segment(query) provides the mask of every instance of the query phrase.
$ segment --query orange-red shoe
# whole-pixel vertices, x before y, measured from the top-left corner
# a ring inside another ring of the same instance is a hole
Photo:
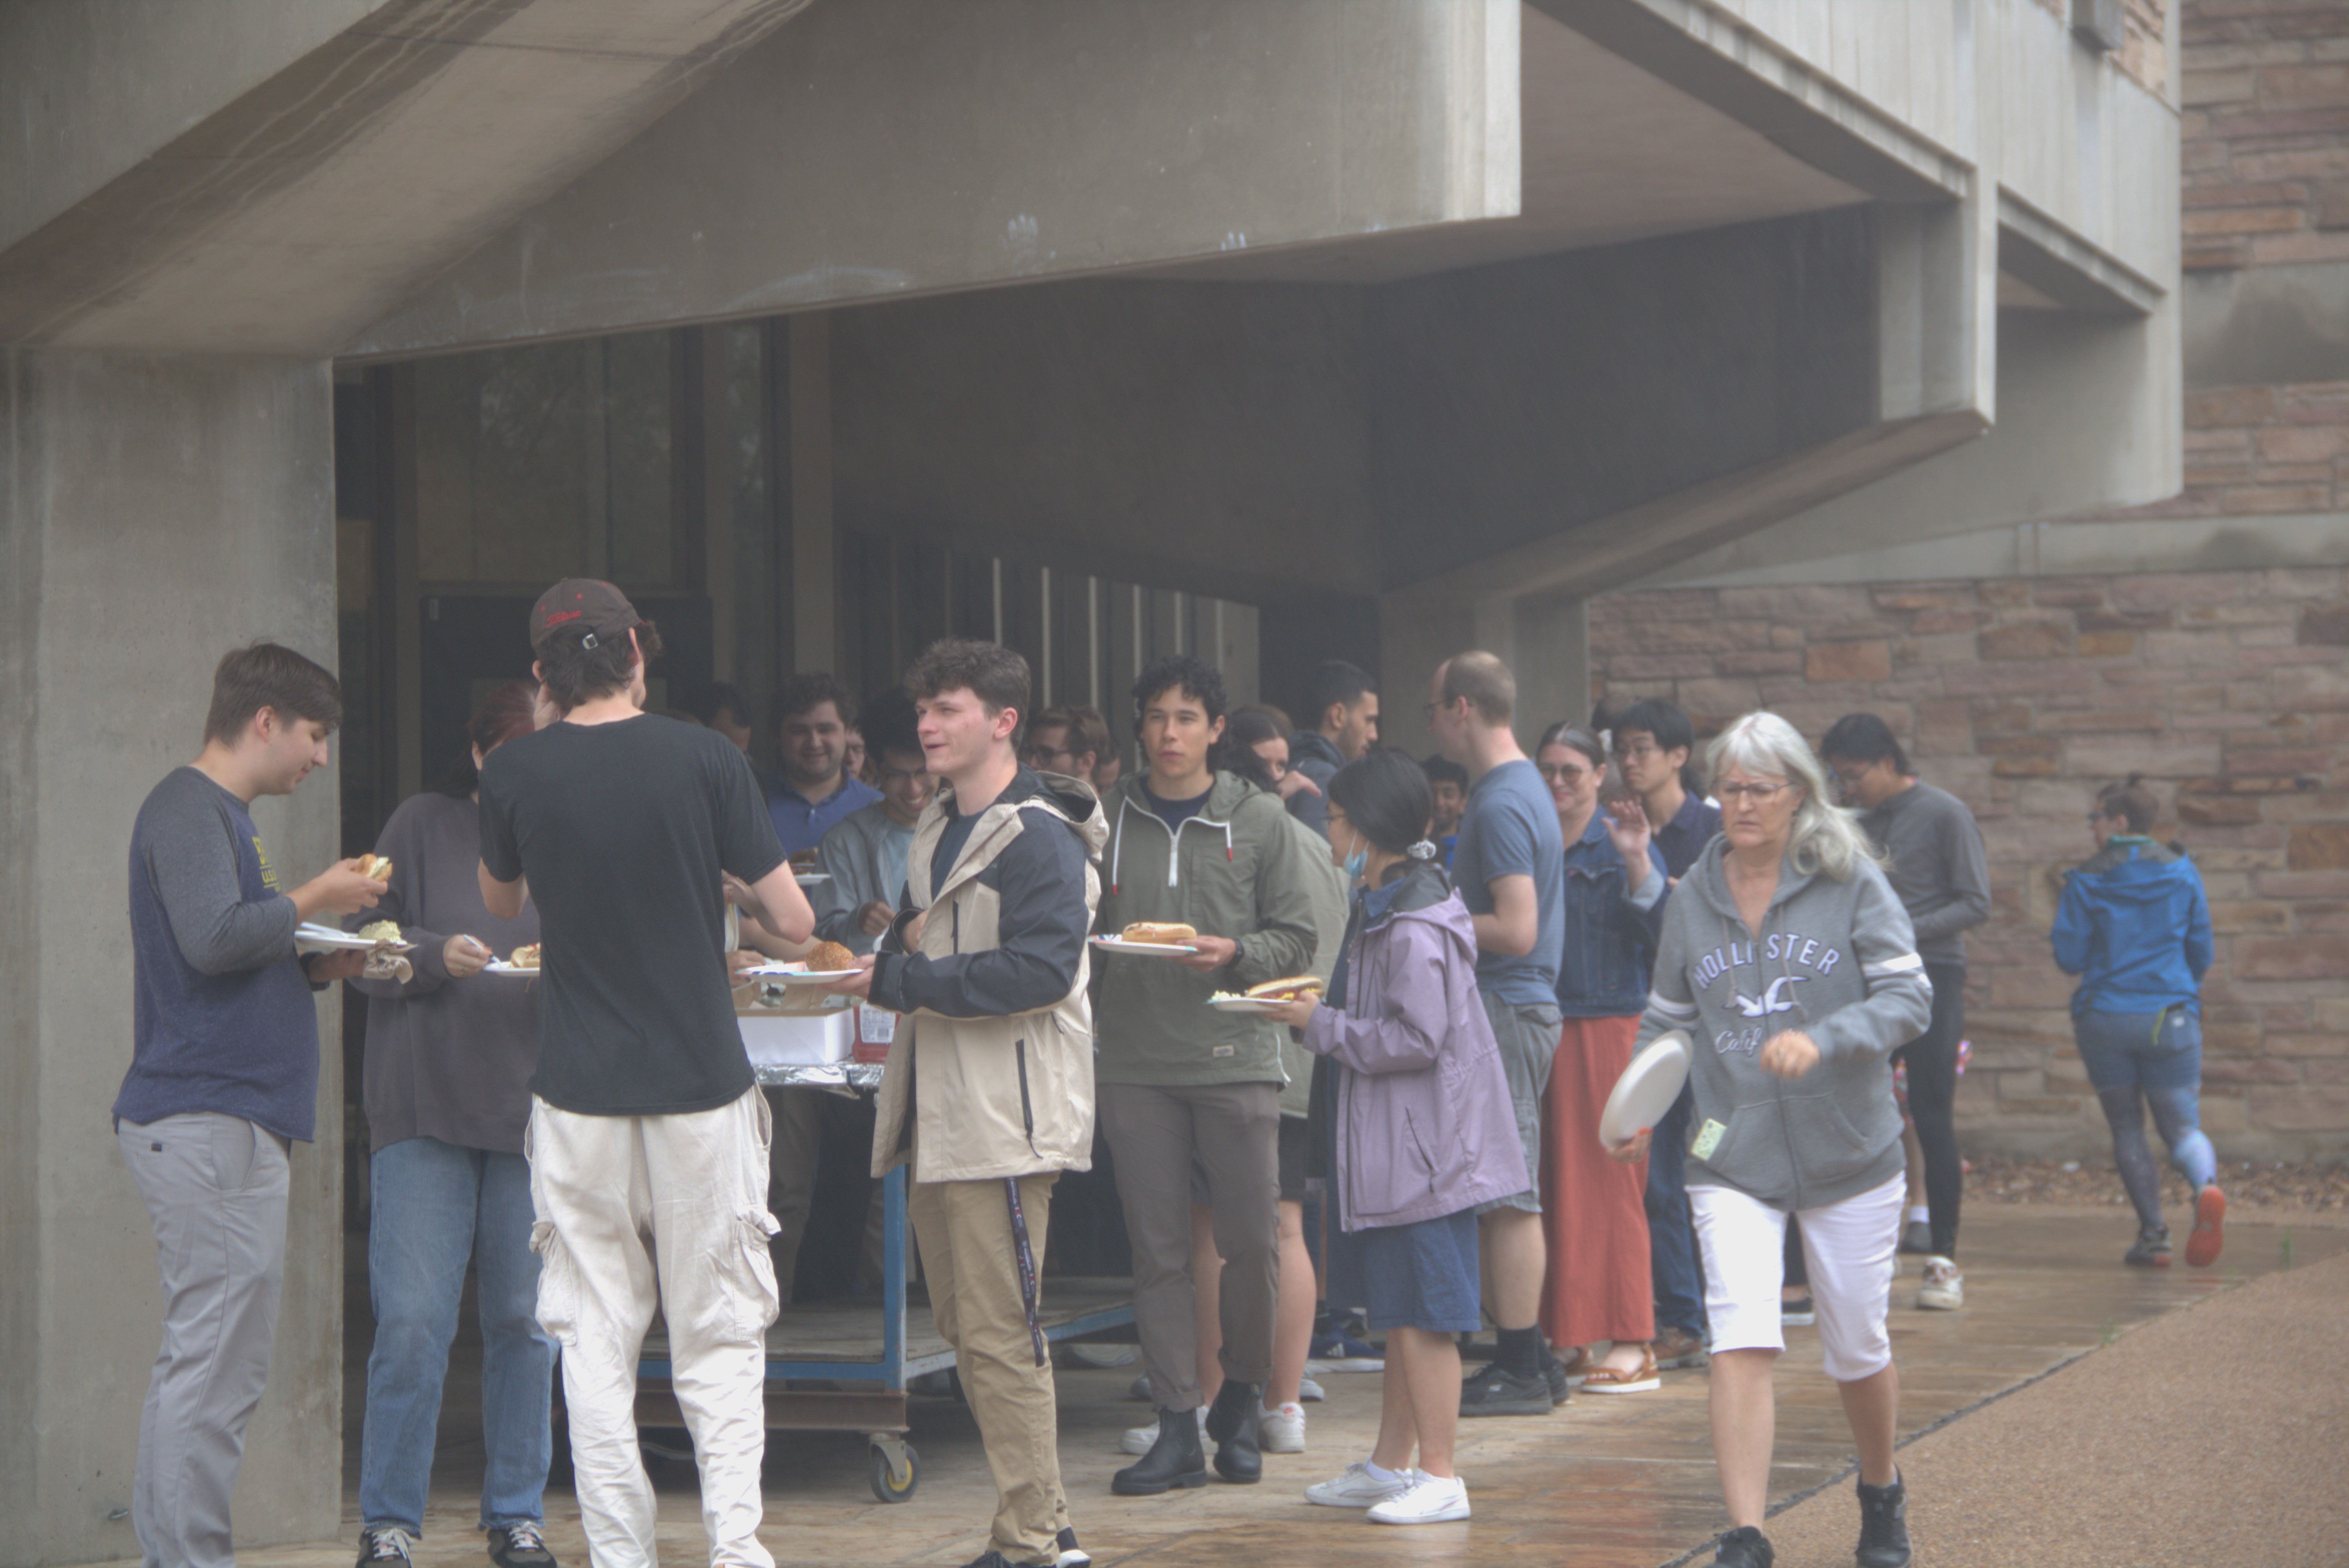
[[[2187,1243],[2185,1255],[2188,1265],[2198,1268],[2209,1266],[2219,1257],[2223,1244],[2223,1220],[2227,1202],[2223,1191],[2214,1183],[2202,1186],[2197,1194],[2195,1224]]]

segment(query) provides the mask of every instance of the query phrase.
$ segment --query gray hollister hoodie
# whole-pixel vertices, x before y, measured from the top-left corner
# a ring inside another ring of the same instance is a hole
[[[1901,1119],[1886,1057],[1923,1032],[1930,1018],[1931,987],[1915,947],[1910,921],[1877,865],[1861,860],[1847,882],[1785,868],[1757,937],[1744,926],[1725,880],[1726,840],[1716,836],[1666,905],[1650,1003],[1640,1020],[1634,1054],[1668,1029],[1686,1029],[1692,1039],[1693,1109],[1685,1168],[1689,1186],[1728,1186],[1782,1211],[1824,1206],[1872,1189],[1902,1171]],[[1771,1036],[1792,1027],[1806,1032],[1820,1049],[1820,1060],[1800,1078],[1782,1079],[1758,1066],[1758,1049]]]

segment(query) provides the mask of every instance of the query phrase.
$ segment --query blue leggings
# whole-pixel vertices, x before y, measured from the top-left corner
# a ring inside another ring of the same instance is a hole
[[[2145,1229],[2161,1225],[2159,1174],[2146,1136],[2144,1122],[2147,1106],[2177,1168],[2197,1190],[2216,1180],[2215,1150],[2199,1126],[2201,1041],[2198,1017],[2183,1006],[2158,1012],[2128,1013],[2089,1011],[2075,1016],[2075,1037],[2085,1068],[2098,1094],[2111,1130],[2116,1161],[2126,1191]]]

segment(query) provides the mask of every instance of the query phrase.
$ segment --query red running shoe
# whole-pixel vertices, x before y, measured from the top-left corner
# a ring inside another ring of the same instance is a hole
[[[2223,1191],[2214,1183],[2202,1186],[2197,1194],[2195,1224],[2187,1243],[2185,1256],[2189,1266],[2199,1268],[2209,1266],[2219,1257],[2223,1244],[2223,1220],[2227,1202]]]

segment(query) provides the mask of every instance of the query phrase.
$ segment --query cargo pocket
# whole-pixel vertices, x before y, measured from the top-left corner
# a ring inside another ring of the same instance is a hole
[[[532,1227],[530,1247],[539,1261],[536,1316],[541,1327],[560,1344],[570,1347],[578,1342],[579,1304],[580,1290],[576,1264],[552,1221],[537,1221]]]
[[[781,1298],[769,1239],[781,1229],[778,1221],[762,1207],[744,1213],[738,1222],[739,1243],[726,1252],[720,1265],[726,1307],[735,1342],[763,1343],[766,1332],[780,1312]]]

